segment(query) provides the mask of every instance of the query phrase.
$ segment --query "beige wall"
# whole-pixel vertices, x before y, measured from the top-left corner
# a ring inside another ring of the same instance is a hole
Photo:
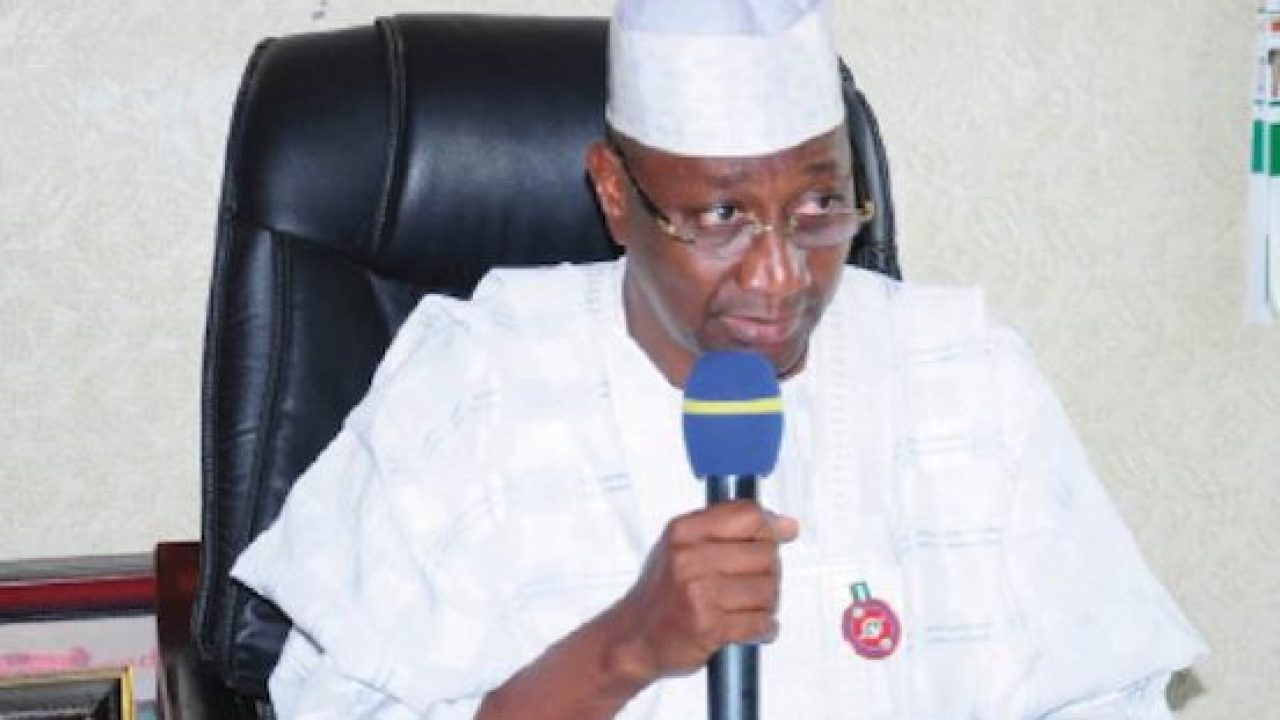
[[[998,314],[1025,331],[1076,418],[1098,466],[1152,562],[1217,652],[1196,673],[1203,689],[1182,712],[1187,719],[1280,717],[1280,685],[1271,680],[1280,651],[1280,572],[1274,568],[1280,532],[1280,331],[1245,327],[1241,320],[1243,222],[1253,0],[963,0],[948,2],[840,1],[841,44],[880,115],[893,166],[905,266],[914,280],[983,283]],[[379,12],[438,8],[602,14],[608,1],[466,2],[321,0],[75,3],[0,0],[0,423],[0,558],[147,550],[156,539],[195,537],[198,517],[197,402],[201,328],[225,129],[243,61],[259,36],[365,21]]]

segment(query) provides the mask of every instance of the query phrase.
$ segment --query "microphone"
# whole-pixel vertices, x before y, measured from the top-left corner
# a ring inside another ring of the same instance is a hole
[[[713,351],[700,356],[685,385],[683,408],[683,429],[687,454],[694,474],[705,481],[708,506],[736,499],[756,500],[757,478],[771,473],[776,464],[782,433],[782,403],[774,368],[759,354],[742,351]],[[710,720],[756,720],[758,716],[758,646],[751,644],[730,644],[717,651],[708,662],[708,699]]]

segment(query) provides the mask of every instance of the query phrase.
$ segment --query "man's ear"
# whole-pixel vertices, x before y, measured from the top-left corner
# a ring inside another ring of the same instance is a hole
[[[625,184],[619,165],[619,161],[608,144],[599,139],[590,145],[584,161],[609,232],[614,242],[623,248],[627,246],[626,220],[627,200]]]

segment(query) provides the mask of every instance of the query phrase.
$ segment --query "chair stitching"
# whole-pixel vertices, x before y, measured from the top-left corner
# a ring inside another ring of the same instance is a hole
[[[276,410],[279,392],[285,383],[285,353],[292,331],[291,314],[289,301],[291,293],[291,238],[272,234],[271,240],[273,275],[275,290],[273,294],[268,379],[264,395],[266,400],[263,406],[253,455],[254,465],[249,477],[249,496],[248,521],[234,543],[239,547],[244,547],[259,528],[258,516],[261,504],[264,481],[266,448],[274,434],[278,414]],[[252,597],[247,591],[234,592],[223,639],[229,649],[234,636],[234,619],[238,617]],[[235,671],[234,655],[227,653],[227,666],[229,671]]]
[[[221,605],[212,598],[222,595],[215,581],[227,573],[221,554],[217,531],[219,516],[217,482],[219,475],[216,426],[219,415],[219,398],[215,386],[221,369],[222,327],[228,293],[225,282],[229,269],[235,235],[237,180],[240,172],[247,99],[260,82],[259,68],[275,38],[268,38],[259,43],[250,57],[236,101],[228,143],[229,152],[225,162],[219,217],[219,234],[216,242],[210,292],[204,358],[205,369],[202,379],[202,537],[199,586],[193,609],[195,644],[211,657],[224,673],[229,668],[228,647],[218,642],[216,607]],[[205,642],[206,634],[213,636],[211,644]],[[229,615],[220,620],[229,627]]]

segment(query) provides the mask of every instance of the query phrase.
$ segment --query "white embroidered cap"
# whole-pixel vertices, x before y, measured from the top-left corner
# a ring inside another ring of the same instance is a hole
[[[845,118],[836,54],[828,27],[826,0],[618,0],[610,26],[608,123],[615,129],[645,145],[675,154],[695,156],[756,156],[788,148],[833,129]]]

